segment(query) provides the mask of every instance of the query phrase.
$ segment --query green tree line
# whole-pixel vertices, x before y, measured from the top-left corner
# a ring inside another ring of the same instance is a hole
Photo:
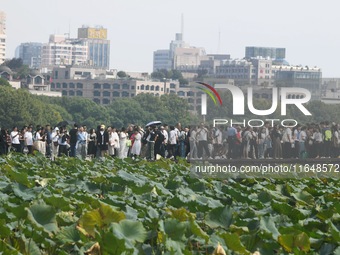
[[[7,86],[0,86],[0,127],[5,127],[10,128],[16,125],[20,127],[28,124],[41,125],[48,124],[55,125],[63,120],[67,120],[86,125],[89,127],[95,127],[102,123],[119,127],[127,126],[128,124],[145,125],[148,121],[159,120],[164,123],[173,124],[180,122],[184,125],[198,124],[201,120],[201,115],[195,116],[189,110],[189,106],[186,100],[174,94],[166,95],[158,97],[148,94],[141,94],[131,98],[119,98],[109,105],[104,106],[97,104],[91,100],[79,97],[68,97],[54,98],[43,96],[32,95],[26,90],[22,89],[16,90]],[[206,117],[206,122],[211,123],[214,118],[231,119],[238,121],[253,119],[295,119],[300,123],[304,124],[309,123],[318,123],[322,121],[340,122],[340,113],[338,105],[327,105],[319,101],[312,101],[305,105],[308,110],[312,113],[312,116],[305,116],[296,106],[288,105],[286,116],[281,116],[280,103],[274,113],[268,116],[258,116],[249,112],[247,105],[245,105],[245,116],[233,116],[233,111],[232,98],[230,92],[220,92],[223,102],[223,106],[215,105],[212,100],[208,97],[208,113]],[[254,100],[254,107],[257,109],[269,109],[271,106],[271,100]]]
[[[43,125],[47,124],[54,125],[64,120],[69,120],[92,127],[102,124],[111,125],[118,127],[128,126],[128,124],[145,125],[148,121],[159,120],[165,123],[173,124],[180,122],[186,125],[197,122],[197,117],[189,112],[189,106],[186,100],[173,94],[158,97],[148,94],[142,94],[132,98],[119,98],[109,105],[105,106],[97,104],[91,100],[79,97],[68,97],[54,98],[43,96],[38,96],[30,94],[27,90],[22,89],[16,90],[10,87],[4,86],[0,86],[0,127],[4,127],[11,128],[16,125],[20,127],[29,124],[38,125]]]

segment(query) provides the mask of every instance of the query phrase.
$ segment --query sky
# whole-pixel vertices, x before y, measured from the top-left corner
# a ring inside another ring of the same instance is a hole
[[[7,14],[7,58],[14,57],[16,47],[24,42],[48,42],[49,34],[62,34],[70,32],[72,38],[77,36],[77,28],[83,25],[100,25],[108,29],[108,38],[111,42],[110,67],[114,69],[129,71],[152,72],[153,51],[160,49],[169,49],[169,44],[175,37],[175,33],[181,32],[181,15],[184,15],[184,41],[193,46],[205,48],[207,53],[218,53],[231,54],[231,58],[244,58],[245,46],[286,47],[286,59],[291,65],[318,66],[323,70],[323,77],[340,77],[340,70],[338,63],[340,56],[340,35],[338,11],[340,4],[338,0],[317,1],[313,0],[287,0],[283,1],[263,0],[242,0],[238,1],[222,0],[170,0],[44,0],[0,0],[0,9]]]

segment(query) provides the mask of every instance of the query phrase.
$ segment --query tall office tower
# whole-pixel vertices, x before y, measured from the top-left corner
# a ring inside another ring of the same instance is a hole
[[[28,43],[21,43],[18,47],[16,51],[18,55],[15,57],[21,58],[23,62],[24,65],[28,65],[31,68],[37,69],[40,68],[41,64],[41,59],[42,43],[30,42],[26,42]]]
[[[106,69],[110,69],[110,40],[107,39],[107,29],[100,26],[96,27],[91,27],[83,26],[82,28],[78,28],[78,39],[85,41],[88,46],[88,61],[90,65],[96,67]]]

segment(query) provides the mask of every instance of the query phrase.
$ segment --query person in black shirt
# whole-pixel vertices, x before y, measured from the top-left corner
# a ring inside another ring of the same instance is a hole
[[[108,150],[109,138],[109,134],[107,130],[106,130],[104,125],[101,125],[97,133],[97,146],[99,150],[100,154],[98,155],[102,157],[106,156]]]
[[[76,157],[76,147],[77,141],[78,125],[76,124],[74,124],[74,128],[70,130],[69,134],[70,138],[70,157]]]
[[[7,150],[6,146],[7,142],[7,134],[5,129],[1,129],[0,140],[0,155],[2,155],[7,154]]]
[[[155,142],[154,149],[154,158],[156,158],[157,153],[163,157],[165,157],[164,143],[163,143],[165,138],[162,132],[157,128],[155,129],[155,133],[157,137],[157,138]]]
[[[153,126],[149,128],[149,133],[147,139],[147,160],[152,161],[156,160],[155,159],[155,151],[154,153],[155,146],[155,142],[157,138],[157,135],[155,131],[155,127]]]

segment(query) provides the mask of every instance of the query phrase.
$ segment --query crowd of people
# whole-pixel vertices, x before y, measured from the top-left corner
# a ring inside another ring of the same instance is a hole
[[[202,123],[200,127],[194,127],[191,132],[192,139],[190,141],[192,158],[201,158],[204,152],[206,156],[213,158],[246,159],[260,159],[269,158],[267,159],[298,158],[302,159],[309,158],[339,158],[340,152],[339,125],[334,123],[330,124],[328,121],[317,124],[310,124],[303,126],[299,124],[294,127],[292,123],[287,127],[276,125],[272,127],[269,122],[265,122],[264,126],[260,127],[247,127],[235,126],[223,128],[223,126],[217,127],[207,127]]]
[[[114,127],[102,125],[88,130],[86,126],[76,124],[69,130],[64,126],[53,128],[49,125],[37,126],[34,131],[32,125],[26,126],[19,130],[16,126],[11,131],[1,128],[0,147],[0,155],[14,151],[29,154],[33,154],[35,150],[49,157],[53,160],[57,157],[63,156],[78,157],[84,159],[108,156],[123,158],[130,157],[134,158],[139,157],[152,161],[160,157],[167,157],[175,160],[179,157],[190,159],[221,159],[225,158],[232,159],[255,159],[272,158],[276,159],[287,158],[340,158],[339,124],[324,122],[318,124],[298,125],[294,127],[270,126],[270,122],[266,122],[263,127],[220,126],[216,127],[208,126],[203,123],[189,127],[182,127],[181,122],[173,126],[163,125],[152,125],[144,128],[130,124],[127,128],[118,129]]]

